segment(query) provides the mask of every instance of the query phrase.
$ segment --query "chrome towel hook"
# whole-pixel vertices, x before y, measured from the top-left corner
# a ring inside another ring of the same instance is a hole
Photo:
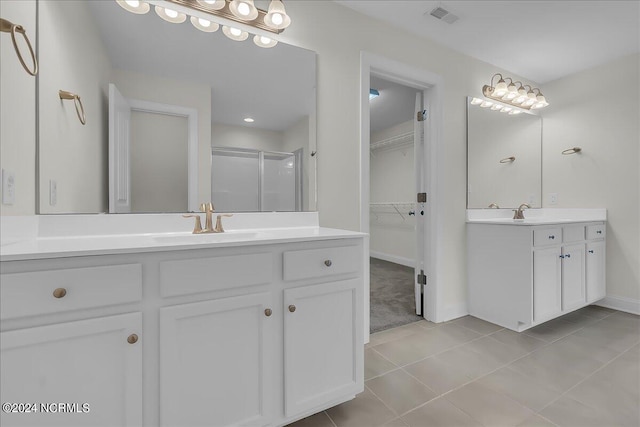
[[[61,100],[73,100],[76,110],[77,115],[82,125],[86,125],[86,118],[85,113],[82,102],[79,95],[72,93],[67,91],[59,90],[59,96]]]
[[[32,76],[36,76],[38,72],[38,63],[32,46],[29,39],[26,34],[26,30],[20,25],[14,24],[7,20],[0,18],[0,32],[6,32],[11,34],[12,42],[16,53],[21,64],[27,73]],[[20,33],[23,37],[26,43],[33,62],[33,70],[29,69],[18,46],[16,38],[16,33]]]

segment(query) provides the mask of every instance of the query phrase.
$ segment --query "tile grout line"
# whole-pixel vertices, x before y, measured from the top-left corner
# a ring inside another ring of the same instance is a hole
[[[392,419],[387,422],[393,421],[392,420],[400,417],[396,411],[392,408],[380,397],[369,387],[365,385],[365,388],[388,409],[396,416]]]
[[[337,427],[337,425],[333,419],[332,419],[327,410],[323,411],[325,414],[327,416],[334,427]]]
[[[590,405],[570,396],[566,396],[568,393],[583,383],[587,380],[591,378],[597,373],[618,359],[631,350],[640,343],[640,340],[621,353],[602,365],[593,372],[584,378],[564,392],[550,403],[541,408],[539,412],[541,412],[548,407],[559,400],[560,398],[565,397],[572,399],[592,409],[596,409]]]

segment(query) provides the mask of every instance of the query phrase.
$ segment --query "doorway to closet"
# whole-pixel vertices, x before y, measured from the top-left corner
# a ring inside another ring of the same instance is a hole
[[[370,180],[369,184],[370,216],[370,332],[374,333],[420,320],[422,316],[422,293],[417,272],[419,254],[418,241],[423,241],[424,227],[419,227],[420,221],[415,219],[424,215],[424,205],[417,201],[418,186],[421,181],[424,138],[423,95],[422,90],[385,79],[372,73],[370,77]]]

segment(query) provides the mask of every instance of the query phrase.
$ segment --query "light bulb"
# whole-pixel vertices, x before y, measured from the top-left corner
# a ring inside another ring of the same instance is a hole
[[[517,96],[517,92],[508,92],[504,97],[505,100],[509,100],[513,99]]]
[[[284,20],[283,16],[279,13],[274,13],[271,18],[273,23],[277,25],[281,25],[282,24]]]
[[[491,106],[491,110],[496,111],[496,110],[500,110],[502,107],[502,106],[498,104],[493,104],[495,105]]]
[[[238,5],[238,13],[239,13],[244,16],[245,16],[249,15],[250,11],[250,7],[245,3],[243,2]]]
[[[502,112],[508,112],[512,111],[512,108],[510,107],[505,107],[500,110]]]
[[[231,29],[230,27],[230,33],[235,36],[240,36],[242,32],[242,31],[236,28],[232,27]]]
[[[116,0],[117,3],[124,9],[130,12],[137,14],[145,14],[151,9],[148,3],[142,2],[138,0]]]
[[[138,8],[140,5],[140,1],[136,0],[125,0],[126,4],[134,8]]]
[[[211,26],[211,21],[206,20],[201,18],[198,18],[198,23],[203,27],[207,28]]]
[[[235,41],[243,41],[247,39],[250,33],[246,32],[234,27],[223,26],[222,29],[223,33],[229,38]]]
[[[532,99],[526,99],[522,104],[522,106],[527,107],[529,107],[533,105],[536,101]]]
[[[493,104],[493,103],[489,101],[485,101],[480,104],[480,105],[482,108],[486,108],[492,106]]]
[[[270,48],[275,46],[278,42],[266,36],[262,36],[256,35],[253,39],[254,43],[258,46],[264,48]]]
[[[478,105],[482,103],[483,101],[480,99],[474,97],[471,101],[470,100],[471,105]]]
[[[264,21],[266,25],[274,29],[283,29],[288,27],[291,23],[291,19],[287,14],[284,6],[281,0],[271,0],[266,16],[264,17]]]
[[[170,9],[165,9],[165,12],[168,17],[172,18],[176,18],[178,16],[178,12],[174,10]]]
[[[525,101],[526,97],[522,96],[519,96],[513,100],[512,103],[516,104],[520,104]]]
[[[508,86],[507,88],[509,92],[512,92],[517,93],[517,88],[515,84],[516,83],[511,82]]]
[[[513,110],[508,113],[510,115],[516,115],[521,114],[521,111],[517,110]]]
[[[208,9],[217,10],[223,9],[226,5],[226,1],[224,0],[196,0],[200,5]]]
[[[185,21],[187,16],[183,13],[181,13],[172,9],[168,9],[160,6],[155,6],[155,10],[158,16],[164,20],[168,22],[175,23],[181,23]]]
[[[190,20],[193,26],[199,30],[205,32],[216,32],[219,28],[219,24],[205,19],[192,16]]]

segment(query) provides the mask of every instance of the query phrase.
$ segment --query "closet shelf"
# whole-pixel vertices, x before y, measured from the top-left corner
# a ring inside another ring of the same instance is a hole
[[[411,146],[414,142],[414,131],[409,132],[398,135],[375,142],[370,144],[370,148],[371,152],[383,150],[388,150],[401,148]]]

